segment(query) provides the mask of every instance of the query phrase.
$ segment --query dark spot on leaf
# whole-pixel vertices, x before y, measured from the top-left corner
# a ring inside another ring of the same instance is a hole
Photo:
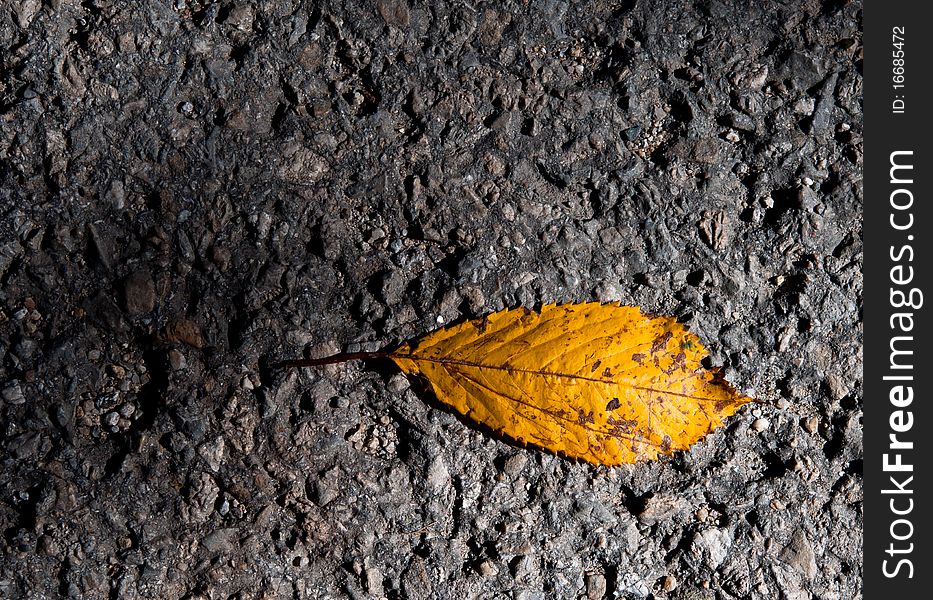
[[[679,369],[684,370],[685,366],[685,361],[686,357],[683,351],[674,357],[672,363],[668,369],[664,370],[665,373],[669,375],[673,373],[674,371]]]
[[[611,369],[607,367],[604,371],[602,375],[605,378],[610,378],[612,375]]]
[[[588,423],[592,424],[594,421],[593,413],[591,410],[587,415],[582,409],[578,409],[578,423],[582,425]]]
[[[672,439],[668,435],[664,435],[662,441],[661,448],[664,453],[670,452],[672,445]]]
[[[606,408],[607,411],[612,411],[617,409],[620,407],[620,403],[618,398],[613,398],[607,403]]]
[[[640,364],[642,364],[645,359],[646,358],[644,354],[640,353],[636,353],[631,356],[632,360]]]
[[[597,360],[593,365],[591,368],[591,373],[596,371],[600,365],[601,364],[601,360]]]
[[[633,430],[638,424],[637,420],[633,420],[622,418],[616,419],[610,415],[607,418],[607,422],[611,425],[610,434],[618,436],[626,436],[632,434]]]
[[[651,350],[650,349],[651,353],[656,353],[661,351],[665,349],[668,341],[674,336],[669,330],[663,334],[654,340]]]

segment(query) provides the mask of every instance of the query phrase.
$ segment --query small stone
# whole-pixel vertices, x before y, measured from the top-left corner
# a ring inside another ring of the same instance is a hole
[[[601,600],[605,596],[607,588],[607,584],[605,576],[600,573],[590,573],[586,575],[585,582],[587,597],[590,600]]]
[[[665,575],[660,579],[659,586],[662,591],[666,592],[670,592],[676,589],[678,584],[677,580],[674,576],[670,575]]]
[[[212,261],[222,273],[228,272],[232,264],[232,255],[229,249],[215,244],[211,249],[211,257]]]
[[[116,210],[120,210],[124,208],[125,202],[125,187],[123,181],[119,180],[114,180],[111,184],[106,195],[107,200],[109,201]]]
[[[278,175],[283,179],[301,185],[310,185],[320,180],[325,174],[329,167],[328,162],[318,154],[306,148],[300,148],[286,160],[278,171]],[[239,126],[246,126],[245,122]],[[316,112],[321,109],[315,109]]]
[[[603,281],[596,288],[595,293],[598,300],[603,303],[618,301],[623,297],[617,285],[610,281]]]
[[[134,53],[137,51],[137,47],[135,39],[135,34],[131,32],[126,32],[121,34],[117,38],[117,45],[120,52],[125,53]]]
[[[39,539],[37,549],[40,554],[47,556],[54,556],[60,553],[60,546],[54,539],[54,538],[48,535],[44,535]]]
[[[487,559],[480,562],[477,566],[477,570],[480,575],[484,577],[495,577],[498,573],[498,569],[496,565],[493,561]]]
[[[650,594],[650,590],[640,575],[634,572],[622,572],[618,574],[616,581],[617,597],[644,599],[648,598]]]
[[[526,453],[517,453],[508,458],[503,465],[503,472],[510,477],[515,477],[524,470],[528,459]]]
[[[619,545],[631,552],[639,548],[642,543],[642,536],[636,521],[632,519],[622,526],[621,531],[618,537]]]
[[[506,164],[501,158],[493,154],[487,154],[485,164],[488,173],[496,177],[501,177],[506,174]]]
[[[85,78],[81,73],[80,64],[70,56],[66,56],[60,65],[60,69],[59,74],[62,87],[71,95],[76,98],[80,98],[84,96],[87,90],[87,84]],[[53,162],[51,172],[55,173],[59,172],[59,165]]]
[[[767,418],[757,418],[751,425],[751,429],[757,432],[761,432],[769,428],[770,422]]]
[[[237,528],[223,528],[213,531],[201,540],[201,544],[209,551],[227,554],[234,549],[233,540],[237,533]]]
[[[34,432],[30,432],[13,437],[9,442],[7,448],[10,454],[17,460],[21,460],[35,457],[44,443],[44,437]]]
[[[806,535],[802,530],[798,529],[793,535],[787,545],[782,551],[779,556],[781,560],[796,570],[807,579],[813,579],[817,572],[817,567],[813,550],[811,544]]]
[[[365,578],[366,589],[370,595],[377,598],[381,598],[385,593],[383,582],[383,575],[381,570],[375,565],[369,564],[367,559],[367,563],[364,567],[363,571]]]
[[[119,413],[115,411],[111,411],[104,416],[103,422],[107,425],[112,427],[116,425],[119,421],[120,417]]]
[[[186,358],[183,353],[177,349],[171,349],[168,354],[170,368],[174,371],[184,370],[187,366]]]
[[[25,398],[19,382],[15,380],[8,383],[4,388],[2,392],[2,396],[4,401],[12,405],[21,405],[25,403]]]
[[[163,341],[168,343],[175,342],[180,342],[198,349],[203,348],[205,344],[201,330],[198,324],[188,319],[174,319],[166,324],[163,334]]]
[[[825,380],[826,387],[830,397],[837,402],[849,394],[849,389],[844,379],[835,373],[831,373],[826,376]]]
[[[797,200],[798,206],[803,210],[812,211],[815,207],[820,199],[814,190],[808,186],[801,186],[797,192]]]
[[[188,492],[188,503],[186,513],[186,520],[194,522],[201,522],[206,520],[214,510],[214,507],[220,490],[216,483],[210,475],[206,473],[201,473],[194,477]]]
[[[211,470],[216,473],[221,467],[225,450],[225,443],[223,437],[218,437],[210,442],[206,442],[199,447],[198,452],[201,457],[208,465]]]
[[[323,473],[318,480],[314,482],[315,497],[316,503],[320,506],[325,506],[339,497],[341,490],[341,472],[338,467],[334,467]]]
[[[238,30],[245,32],[249,32],[253,29],[254,13],[253,7],[248,4],[243,3],[235,5],[230,11],[229,15],[225,22]]]
[[[694,534],[690,549],[691,552],[694,556],[701,557],[709,568],[714,570],[722,564],[726,557],[732,545],[732,540],[727,530],[714,527],[700,531]]]
[[[812,434],[816,432],[818,428],[819,421],[818,417],[814,416],[810,416],[805,419],[802,424],[803,429],[808,433]]]
[[[678,514],[684,509],[683,501],[678,496],[670,495],[654,495],[645,502],[644,510],[637,516],[641,522],[650,525],[669,519]]]
[[[749,89],[756,90],[761,88],[767,80],[769,73],[769,69],[767,65],[756,65],[752,68],[751,68],[746,81]]]
[[[632,141],[636,140],[639,136],[641,132],[641,127],[637,126],[633,126],[623,130],[620,135],[624,141]]]
[[[400,303],[403,296],[406,292],[408,281],[404,274],[398,270],[391,270],[383,273],[380,277],[380,286],[382,299],[387,305],[394,306]]]
[[[390,379],[387,385],[389,391],[395,394],[399,394],[409,389],[410,387],[410,382],[406,376],[401,374],[395,374]]]
[[[484,295],[481,289],[476,286],[465,286],[461,292],[462,295],[468,306],[471,313],[478,314],[484,310],[486,302]]]
[[[410,21],[410,13],[408,5],[405,0],[380,0],[377,4],[377,8],[387,25],[403,28],[408,26]]]
[[[521,580],[531,576],[532,574],[536,572],[536,562],[534,556],[526,554],[527,555],[521,555],[512,560],[510,564],[510,570],[514,579]]]
[[[426,476],[426,480],[429,486],[435,490],[440,490],[444,488],[449,484],[450,478],[450,474],[442,457],[438,454],[431,462],[428,468]]]
[[[742,131],[750,132],[755,130],[755,122],[751,117],[740,112],[733,112],[727,116],[727,123],[734,129]],[[739,137],[737,133],[735,137]],[[732,133],[735,134],[734,130]]]
[[[704,211],[698,225],[700,236],[709,246],[715,250],[720,250],[726,246],[732,236],[733,226],[729,217],[723,211]]]
[[[797,100],[794,104],[793,107],[794,112],[801,115],[810,115],[813,113],[815,106],[815,99],[808,96]]]
[[[156,299],[155,284],[149,271],[140,270],[133,273],[124,281],[124,301],[127,312],[131,315],[141,315],[149,313],[154,309]]]
[[[16,18],[17,24],[23,29],[27,29],[42,6],[41,0],[23,0],[13,5],[13,12]]]

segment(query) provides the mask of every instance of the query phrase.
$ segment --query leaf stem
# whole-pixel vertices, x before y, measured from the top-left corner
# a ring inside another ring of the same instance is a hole
[[[376,352],[363,352],[343,353],[321,358],[309,358],[289,360],[279,362],[276,366],[280,368],[296,368],[322,366],[332,364],[337,364],[357,360],[364,360],[388,357],[390,353],[383,351]]]

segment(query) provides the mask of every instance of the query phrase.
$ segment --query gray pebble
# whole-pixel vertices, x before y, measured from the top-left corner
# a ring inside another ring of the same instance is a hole
[[[704,561],[708,568],[714,570],[723,563],[732,545],[732,538],[727,530],[714,527],[698,531],[694,534],[690,548],[691,553]]]
[[[400,374],[395,374],[390,379],[387,385],[388,390],[394,394],[400,394],[410,388],[410,383],[407,376]]]
[[[124,281],[124,301],[126,310],[130,315],[135,316],[146,314],[154,310],[156,299],[155,284],[149,271],[140,270],[133,273]]]
[[[7,383],[2,392],[2,397],[5,402],[12,405],[21,405],[25,403],[25,397],[19,382],[14,380],[8,383]]]
[[[816,559],[810,542],[806,535],[802,530],[798,529],[794,533],[788,543],[784,548],[779,555],[780,559],[796,570],[807,579],[810,580],[814,578],[817,572],[817,568]]]
[[[441,491],[449,485],[450,481],[450,475],[446,465],[442,457],[438,454],[430,463],[426,473],[426,480],[429,486],[436,491]]]
[[[208,551],[221,554],[228,554],[234,550],[234,542],[238,533],[238,529],[234,528],[221,528],[213,531],[202,539],[201,543]]]

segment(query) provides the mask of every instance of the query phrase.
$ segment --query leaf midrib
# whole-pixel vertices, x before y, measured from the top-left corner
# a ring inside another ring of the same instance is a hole
[[[516,372],[534,375],[560,377],[597,383],[619,385],[626,386],[636,390],[676,396],[699,401],[716,402],[720,399],[701,397],[683,393],[608,379],[595,378],[574,374],[497,365],[490,365],[468,360],[445,358],[433,358],[411,354],[391,354],[389,358],[396,358],[444,364],[467,366],[478,368],[489,369],[510,372]]]

